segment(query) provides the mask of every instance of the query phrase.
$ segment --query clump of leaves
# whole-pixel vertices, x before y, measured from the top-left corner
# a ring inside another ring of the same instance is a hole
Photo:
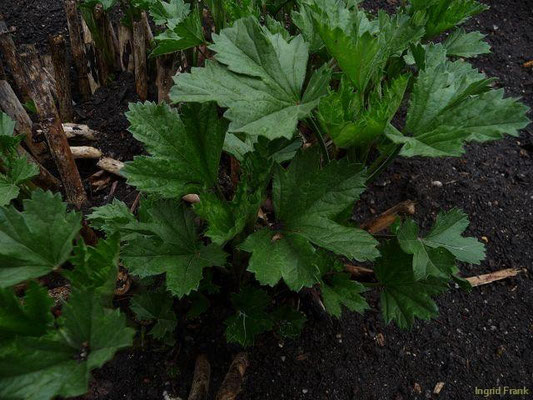
[[[174,105],[147,103],[131,104],[128,114],[131,134],[145,146],[146,153],[127,163],[123,170],[128,182],[144,195],[135,215],[121,200],[96,208],[86,219],[108,237],[95,247],[86,246],[79,238],[81,216],[68,210],[57,195],[36,191],[21,203],[0,207],[0,393],[2,397],[42,398],[77,395],[86,390],[89,371],[102,365],[117,350],[131,344],[133,334],[118,311],[110,310],[118,259],[140,283],[129,304],[133,317],[153,339],[171,346],[176,340],[175,329],[182,321],[200,317],[215,302],[233,306],[224,322],[227,341],[251,346],[258,335],[271,330],[281,337],[296,338],[306,320],[297,297],[316,299],[331,316],[339,317],[344,309],[363,313],[368,307],[364,292],[378,289],[383,319],[409,329],[417,319],[427,320],[438,315],[434,297],[447,290],[451,281],[467,289],[469,284],[460,277],[458,262],[479,264],[484,258],[485,248],[477,239],[465,236],[469,218],[457,208],[441,212],[427,233],[412,219],[398,219],[386,235],[371,235],[353,217],[353,207],[368,185],[398,156],[457,157],[464,153],[464,143],[493,141],[507,134],[516,136],[528,124],[527,107],[492,86],[493,82],[463,59],[490,51],[481,34],[455,30],[443,43],[433,44],[429,40],[485,9],[474,0],[413,0],[394,15],[369,15],[357,7],[358,1],[330,0],[301,0],[293,6],[291,26],[278,11],[287,4],[264,3],[260,13],[251,12],[233,22],[213,10],[225,10],[219,1],[208,2],[218,32],[208,47],[213,56],[204,65],[176,75],[171,97]],[[182,28],[192,35],[201,24],[200,11],[181,1],[138,0],[168,32],[158,39],[159,54],[206,42],[203,36],[188,42]],[[69,281],[73,291],[59,319],[50,315],[51,300],[34,280],[53,271]],[[368,280],[355,280],[345,269],[345,263],[362,262],[374,272]],[[13,286],[29,280],[23,303],[13,292]],[[200,201],[190,205],[181,198],[196,193]],[[10,125],[2,124],[5,135],[12,142]]]

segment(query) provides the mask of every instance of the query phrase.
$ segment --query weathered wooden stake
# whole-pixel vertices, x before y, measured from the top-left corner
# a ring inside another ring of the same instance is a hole
[[[169,95],[170,90],[173,84],[173,76],[177,73],[178,67],[175,62],[175,55],[164,55],[156,58],[156,62],[157,74],[156,81],[156,85],[158,89],[158,103],[166,102],[170,102]]]
[[[63,122],[72,122],[74,118],[74,112],[72,99],[70,75],[66,57],[66,43],[63,35],[56,35],[49,38],[53,67],[54,65],[55,81],[59,107],[59,113]]]
[[[206,400],[208,395],[209,386],[210,378],[210,364],[208,360],[206,355],[200,354],[196,360],[194,374],[191,389],[189,395],[188,400]]]
[[[42,128],[51,153],[59,171],[66,193],[67,199],[77,207],[80,208],[87,200],[86,194],[77,168],[65,134],[56,108],[51,94],[46,86],[42,77],[42,66],[39,60],[35,47],[31,45],[25,45],[20,55],[21,65],[27,82],[32,84],[28,87],[35,104],[40,118],[43,124]]]
[[[6,75],[2,60],[0,57],[0,80],[6,80]]]
[[[119,65],[118,52],[117,54],[118,42],[114,30],[107,16],[102,4],[98,3],[94,9],[94,17],[100,36],[102,42],[103,48],[97,48],[97,56],[100,51],[106,64],[108,70],[118,70]],[[117,41],[116,47],[114,41]]]
[[[147,65],[146,54],[145,31],[144,22],[139,22],[133,21],[133,45],[134,51],[135,71],[136,91],[141,101],[146,101],[148,94],[148,86]]]
[[[95,45],[92,35],[87,25],[82,18],[81,23],[83,40],[85,51],[87,55],[87,59],[89,64],[89,73],[88,77],[91,90],[91,93],[93,93],[100,87],[98,73]]]
[[[0,108],[16,122],[15,130],[17,134],[24,135],[24,141],[26,146],[30,152],[39,162],[43,162],[47,158],[48,150],[45,143],[38,143],[34,141],[33,132],[33,123],[8,82],[4,80],[0,80]]]
[[[240,392],[244,376],[249,363],[247,353],[242,352],[235,357],[230,367],[216,396],[216,400],[234,400]]]
[[[69,33],[72,55],[77,73],[78,79],[78,85],[81,95],[86,101],[92,94],[88,76],[89,74],[88,61],[86,56],[85,49],[82,39],[82,32],[76,0],[65,0],[64,5]]]
[[[149,48],[151,44],[151,43],[154,39],[154,36],[151,28],[147,14],[144,10],[141,13],[141,20],[143,23],[144,28],[145,32],[145,42],[147,47]]]
[[[0,49],[4,57],[4,59],[10,70],[14,81],[25,102],[30,98],[24,75],[23,73],[17,57],[17,50],[5,22],[2,14],[0,14]]]
[[[119,27],[118,35],[119,45],[119,51],[121,68],[123,71],[134,72],[135,68],[133,52],[133,41],[132,32],[130,28],[121,24]]]
[[[44,80],[46,85],[49,89],[50,92],[57,102],[58,97],[56,89],[56,82],[54,68],[52,61],[52,57],[48,54],[40,55],[41,64],[43,68],[43,72],[42,76]],[[28,86],[32,83],[27,83]]]

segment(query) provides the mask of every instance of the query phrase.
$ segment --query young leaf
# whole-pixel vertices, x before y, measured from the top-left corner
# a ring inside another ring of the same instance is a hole
[[[440,212],[432,229],[429,233],[423,240],[425,245],[434,248],[443,247],[452,253],[458,260],[469,263],[478,264],[485,258],[485,249],[482,243],[471,237],[466,238],[462,236],[469,224],[467,215],[462,211],[458,209],[453,209],[447,212]]]
[[[151,16],[157,25],[168,25],[171,30],[178,25],[190,14],[190,4],[186,3],[182,0],[171,0],[168,2],[161,0],[153,0],[148,4],[150,16]]]
[[[131,310],[136,314],[137,319],[142,320],[155,321],[155,325],[150,330],[149,334],[156,339],[164,341],[164,344],[173,345],[175,341],[173,333],[177,325],[176,315],[172,308],[173,304],[172,296],[166,290],[158,290],[156,291],[144,291],[136,295],[131,299],[130,306]]]
[[[16,336],[42,336],[51,326],[53,318],[50,308],[53,306],[53,301],[45,288],[32,281],[26,290],[23,302],[18,299],[12,289],[0,289],[0,339],[4,340]]]
[[[194,214],[180,203],[174,200],[156,201],[149,206],[147,211],[152,221],[143,225],[143,229],[138,236],[127,241],[122,253],[122,258],[125,265],[133,274],[144,277],[162,274],[166,274],[166,287],[175,295],[180,298],[197,289],[202,279],[202,269],[216,265],[223,266],[227,255],[220,247],[214,244],[205,245],[200,241],[196,231],[194,220]]]
[[[321,288],[322,296],[324,305],[328,313],[340,319],[342,312],[342,306],[344,306],[351,311],[362,313],[369,308],[369,307],[366,301],[360,294],[367,290],[363,285],[350,279],[350,274],[344,273],[336,273],[327,279],[327,281],[322,283]]]
[[[70,260],[74,266],[74,270],[64,270],[62,274],[71,282],[72,287],[82,290],[95,289],[104,301],[104,302],[110,304],[114,292],[118,268],[120,245],[120,236],[116,233],[105,240],[100,239],[96,247],[87,246],[82,240],[74,249],[74,254]]]
[[[294,339],[298,338],[303,328],[307,318],[304,314],[287,305],[284,305],[277,309],[271,314],[274,321],[275,328],[278,334],[282,337]]]
[[[201,192],[200,197],[201,201],[194,205],[194,212],[208,222],[208,229],[205,234],[215,243],[222,244],[230,240],[238,234],[247,226],[252,225],[256,221],[259,208],[264,199],[266,187],[270,181],[273,162],[259,155],[258,152],[246,154],[241,166],[241,178],[232,201],[228,202],[211,192]]]
[[[456,26],[463,23],[471,17],[480,13],[489,8],[475,0],[411,0],[411,13],[413,14],[419,11],[425,11],[426,17],[425,38],[432,38],[437,36],[443,32]]]
[[[253,345],[256,336],[272,329],[273,324],[271,316],[265,311],[270,302],[270,297],[262,290],[248,287],[243,289],[238,293],[232,294],[232,304],[236,310],[235,314],[226,319],[225,323],[226,327],[225,335],[228,342],[233,343],[238,343],[245,347]]]
[[[169,29],[160,34],[155,37],[156,45],[150,56],[154,57],[166,54],[174,53],[178,51],[185,50],[202,44],[205,40],[203,33],[202,21],[201,21],[199,9],[195,8],[188,16],[178,23],[174,20],[168,23]]]
[[[98,295],[93,292],[81,292],[76,290],[71,293],[70,301],[65,306],[59,322],[62,327],[61,333],[53,331],[41,337],[18,337],[0,348],[0,398],[50,399],[56,396],[68,397],[82,395],[87,391],[91,370],[99,367],[112,358],[116,351],[131,345],[134,333],[133,329],[127,328],[125,318],[119,312],[102,308]]]
[[[425,69],[420,72],[414,87],[407,118],[406,131],[414,136],[407,136],[393,129],[389,129],[386,133],[387,137],[394,142],[403,145],[401,155],[410,157],[415,156],[459,156],[464,152],[463,145],[466,141],[476,141],[483,142],[502,138],[505,133],[516,136],[519,130],[527,126],[529,121],[526,115],[528,108],[515,99],[503,97],[503,90],[490,90],[492,81],[463,61],[448,61],[443,45],[432,45],[427,48],[426,53]]]
[[[124,232],[127,227],[135,228],[137,221],[134,215],[126,204],[115,197],[112,202],[103,206],[94,208],[92,213],[86,217],[90,222],[91,226],[95,229],[101,230],[105,232],[108,237],[118,232],[120,232],[124,241],[126,239]]]
[[[172,102],[200,102],[215,101],[222,107],[228,108],[225,115],[230,121],[229,132],[242,132],[255,137],[261,135],[271,139],[281,137],[292,138],[298,121],[308,116],[318,103],[318,98],[325,94],[329,80],[329,74],[322,74],[320,80],[315,80],[312,95],[306,93],[302,95],[308,59],[308,48],[300,35],[288,42],[278,34],[274,35],[265,28],[261,27],[254,17],[239,19],[231,28],[223,29],[219,35],[213,35],[214,44],[209,48],[217,53],[215,57],[218,62],[208,61],[205,68],[193,68],[191,73],[177,75],[174,79],[176,84],[171,91]]]
[[[145,192],[154,193],[166,198],[179,198],[188,193],[194,193],[205,187],[209,187],[215,184],[218,176],[218,169],[226,128],[224,122],[218,119],[216,108],[214,104],[196,105],[188,105],[181,110],[181,117],[165,103],[159,105],[148,102],[143,104],[130,104],[130,111],[126,114],[131,124],[130,130],[135,138],[144,144],[151,157],[138,156],[124,167],[123,172],[130,184]]]
[[[278,229],[273,231],[265,229],[257,232],[248,237],[240,248],[252,254],[248,269],[256,274],[256,278],[264,284],[273,286],[282,278],[291,289],[296,290],[311,286],[320,280],[319,255],[315,253],[313,244],[347,257],[362,260],[374,259],[378,254],[375,247],[377,243],[368,233],[357,228],[341,225],[334,220],[337,215],[353,204],[364,189],[365,177],[360,165],[350,163],[346,160],[330,162],[323,170],[319,166],[319,155],[313,149],[299,154],[291,164],[287,172],[279,168],[274,177],[273,190],[273,199]]]
[[[479,56],[478,55],[490,53],[490,45],[483,40],[486,36],[478,32],[471,32],[467,33],[461,28],[453,32],[446,40],[443,44],[448,55],[467,58]]]
[[[0,287],[6,287],[14,285],[28,279],[45,275],[63,264],[68,258],[72,249],[72,241],[81,228],[81,216],[74,212],[67,212],[65,203],[61,201],[60,195],[38,190],[32,193],[31,199],[24,200],[24,212],[20,212],[13,207],[0,207]]]
[[[417,280],[414,275],[412,267],[412,256],[403,252],[396,241],[389,241],[381,247],[381,257],[376,264],[375,268],[376,276],[383,287],[381,294],[381,306],[384,319],[387,324],[394,320],[400,328],[405,329],[411,327],[415,318],[428,320],[438,314],[437,306],[431,297],[445,291],[448,287],[446,279],[430,277],[424,280]]]

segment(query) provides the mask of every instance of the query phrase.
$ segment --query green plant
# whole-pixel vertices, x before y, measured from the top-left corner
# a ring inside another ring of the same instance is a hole
[[[68,211],[57,195],[35,190],[23,203],[0,208],[0,397],[36,399],[83,394],[90,370],[99,367],[118,350],[132,344],[133,333],[119,312],[110,309],[119,258],[139,284],[129,306],[137,321],[149,324],[148,335],[170,346],[176,339],[174,331],[181,318],[195,318],[208,310],[213,297],[231,304],[234,310],[225,320],[227,341],[250,346],[258,334],[272,330],[283,337],[297,337],[306,317],[291,301],[305,290],[318,295],[326,311],[337,318],[344,308],[363,313],[368,307],[363,292],[378,289],[383,319],[408,329],[417,318],[427,320],[438,315],[434,297],[447,290],[450,281],[468,289],[469,283],[460,277],[457,262],[478,263],[484,258],[484,246],[474,238],[464,237],[469,218],[456,208],[440,213],[429,232],[422,234],[413,218],[397,219],[387,235],[370,235],[353,218],[353,207],[369,181],[375,179],[397,156],[460,157],[465,142],[485,142],[516,134],[528,124],[527,107],[491,87],[493,82],[459,57],[471,57],[489,51],[481,34],[456,30],[440,45],[428,41],[484,9],[474,0],[413,0],[392,16],[382,13],[373,18],[357,7],[357,1],[329,0],[302,0],[298,3],[264,4],[265,25],[261,25],[255,12],[218,31],[209,47],[215,56],[202,67],[177,75],[170,97],[177,107],[155,103],[131,104],[127,114],[132,135],[144,144],[147,153],[126,164],[123,174],[144,195],[135,215],[121,200],[95,209],[87,218],[92,227],[107,235],[96,247],[85,246],[79,235],[81,215]],[[52,318],[50,298],[35,280],[53,271],[62,275],[72,285],[72,293],[59,318]],[[198,12],[181,2],[155,2],[164,8],[150,13],[172,31]],[[365,262],[375,272],[371,279],[356,281],[345,270],[346,262]],[[12,287],[28,281],[23,301],[16,297]],[[190,206],[181,197],[197,193],[199,201]],[[294,6],[290,27],[281,11]],[[187,315],[176,315],[174,309],[178,301]],[[404,109],[406,118],[396,115]]]

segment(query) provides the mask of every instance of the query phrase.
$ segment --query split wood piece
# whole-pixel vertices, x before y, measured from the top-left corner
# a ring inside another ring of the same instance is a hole
[[[35,184],[43,189],[48,190],[57,191],[61,186],[61,182],[54,176],[43,166],[30,154],[23,148],[20,145],[17,149],[17,153],[21,156],[26,158],[30,162],[34,164],[38,167],[39,171],[39,175],[32,179]]]
[[[362,223],[360,227],[370,233],[374,234],[380,232],[384,230],[394,223],[399,214],[403,214],[412,215],[415,213],[415,207],[416,203],[410,200],[408,200],[398,204],[382,213],[377,217],[370,220]]]
[[[41,76],[42,70],[35,47],[31,45],[26,45],[20,56],[22,66],[27,82],[32,84],[28,87],[40,118],[43,123],[43,131],[53,158],[58,169],[65,189],[67,199],[77,207],[80,208],[87,200],[86,194],[77,168],[50,91],[46,87],[44,81]]]
[[[120,161],[107,157],[103,157],[98,161],[97,166],[103,170],[111,173],[120,177],[124,177],[121,173],[122,168],[124,167],[124,163]]]
[[[472,277],[466,278],[473,287],[479,286],[491,283],[496,281],[501,280],[518,275],[522,270],[515,268],[510,268],[491,273]]]
[[[105,24],[103,16],[104,12],[102,4],[98,3],[95,7],[93,13],[96,23],[101,34],[102,44],[98,43],[94,46],[96,57],[96,61],[98,72],[98,78],[100,86],[106,86],[110,78],[110,70],[112,67],[113,57],[109,50],[110,48],[107,44],[107,39],[104,32],[102,32],[102,28]]]
[[[74,113],[71,89],[70,72],[67,62],[66,53],[66,42],[63,35],[60,34],[55,36],[51,36],[49,40],[52,60],[55,76],[55,81],[59,107],[59,113],[63,122],[72,122],[74,118]]]
[[[6,80],[6,75],[2,60],[0,57],[0,80]]]
[[[17,134],[24,135],[24,142],[27,148],[37,161],[42,162],[48,158],[48,150],[45,143],[35,143],[32,129],[33,123],[26,111],[22,105],[11,87],[7,81],[1,79],[0,84],[0,108],[16,122],[15,130]]]
[[[241,389],[241,384],[242,386],[244,376],[249,364],[247,353],[241,352],[234,359],[228,371],[216,396],[216,400],[235,400]]]
[[[103,53],[104,59],[109,70],[118,70],[119,65],[118,52],[118,39],[117,39],[113,28],[101,3],[97,3],[94,9],[94,15],[97,29],[100,35],[103,48],[101,49]],[[117,42],[115,46],[114,40]]]
[[[170,103],[169,93],[171,88],[173,85],[173,77],[178,70],[178,66],[176,62],[175,54],[170,54],[157,57],[156,62],[157,75],[156,80],[156,85],[158,89],[158,103],[166,102]]]
[[[189,394],[188,400],[206,400],[208,395],[210,379],[210,364],[205,354],[200,354],[196,360],[194,374],[190,393]]]
[[[143,21],[137,22],[133,21],[133,45],[134,51],[135,73],[136,91],[141,101],[146,101],[148,94],[148,82],[147,69],[146,48],[145,37],[146,35]]]
[[[82,40],[82,30],[80,22],[80,17],[77,8],[76,0],[64,0],[64,6],[66,14],[72,55],[77,73],[78,79],[78,85],[81,95],[85,100],[89,99],[92,93],[89,81],[89,71],[87,58],[84,44]]]
[[[102,152],[98,149],[94,147],[88,146],[72,146],[70,147],[73,157],[76,159],[97,159],[101,157],[102,156]]]
[[[50,92],[56,101],[58,100],[58,95],[56,89],[56,84],[55,73],[51,55],[40,55],[41,64],[43,67],[43,73],[42,75],[45,81],[46,86],[48,87]],[[32,83],[28,83],[29,86]]]
[[[93,190],[94,191],[98,191],[102,190],[108,186],[111,182],[111,176],[107,175],[105,171],[101,170],[88,177],[87,179],[90,183]]]
[[[135,69],[134,59],[133,52],[133,37],[132,32],[130,28],[121,24],[118,31],[119,53],[121,69],[128,72],[134,73]]]
[[[149,21],[146,11],[142,11],[141,14],[141,20],[143,24],[145,32],[145,39],[146,47],[149,48],[151,47],[151,44],[154,39],[154,37]]]
[[[77,138],[84,139],[92,141],[96,141],[99,134],[98,132],[93,130],[86,125],[73,123],[63,123],[63,128],[68,139],[69,138]]]
[[[528,68],[533,68],[533,60],[526,62],[523,64],[523,67]]]
[[[6,25],[2,14],[0,14],[0,51],[2,52],[4,60],[9,68],[14,81],[25,102],[30,99],[29,91],[26,83],[26,79],[17,56],[17,49]]]
[[[81,20],[82,34],[85,50],[89,67],[89,72],[88,77],[92,95],[100,87],[98,73],[97,61],[96,52],[96,47],[89,28],[83,18]]]
[[[348,264],[344,264],[344,269],[345,271],[350,273],[353,278],[358,278],[364,276],[368,276],[374,274],[374,270],[365,267]]]

